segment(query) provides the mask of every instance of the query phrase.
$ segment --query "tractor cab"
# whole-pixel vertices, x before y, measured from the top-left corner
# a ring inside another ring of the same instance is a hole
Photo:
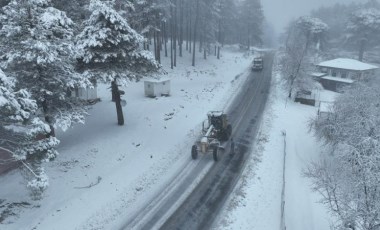
[[[207,119],[203,123],[202,136],[198,142],[192,146],[191,153],[192,159],[196,159],[198,155],[198,151],[205,154],[211,150],[212,150],[214,160],[218,162],[219,156],[219,152],[220,142],[228,141],[232,133],[232,126],[228,122],[227,115],[221,111],[210,111],[207,115]],[[207,121],[207,126],[204,125]]]
[[[213,125],[214,126],[216,130],[220,130],[225,129],[228,124],[227,119],[227,118],[226,114],[223,114],[223,112],[217,111],[212,111],[208,113],[208,119],[209,125]]]

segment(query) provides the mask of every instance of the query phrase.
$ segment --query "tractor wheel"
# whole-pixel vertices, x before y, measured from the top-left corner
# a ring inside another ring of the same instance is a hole
[[[193,158],[194,160],[197,159],[198,153],[197,146],[195,145],[193,145],[191,151],[192,160]]]
[[[219,155],[218,146],[216,146],[215,148],[214,146],[213,153],[213,158],[216,163],[219,159]]]

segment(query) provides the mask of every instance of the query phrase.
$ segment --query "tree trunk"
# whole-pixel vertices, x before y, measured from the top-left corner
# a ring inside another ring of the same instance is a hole
[[[48,124],[50,128],[50,132],[46,134],[46,138],[53,137],[55,137],[55,131],[54,127],[52,123],[53,122],[51,116],[49,115],[49,111],[47,99],[45,98],[43,102],[42,101],[42,106],[45,120]]]
[[[177,52],[177,26],[178,28],[177,23],[177,0],[175,2],[174,17],[173,24],[174,30],[173,28],[174,34],[174,39],[173,37],[174,42],[173,46],[174,50],[174,65],[176,68]]]
[[[180,0],[180,22],[179,29],[180,27],[179,38],[179,56],[182,57],[182,53],[183,37],[183,25],[184,17],[183,12],[184,14],[183,5],[183,0]]]
[[[161,47],[160,37],[160,33],[161,32],[157,31],[158,35],[157,36],[157,60],[161,65],[161,49],[162,45]]]
[[[111,88],[112,102],[115,102],[116,98],[116,94],[115,93],[116,91],[115,86],[117,86],[113,84],[113,80],[111,83]]]
[[[189,23],[191,19],[190,20],[189,15],[187,12],[186,17],[187,15],[186,20],[186,32],[185,30],[186,34],[186,51],[188,51],[189,47],[189,36],[190,38],[189,33]]]
[[[157,50],[157,44],[156,40],[157,32],[155,31],[153,32],[154,36],[153,34],[154,43],[153,41],[154,48],[154,52],[155,60],[158,61]]]
[[[165,24],[163,24],[164,28],[164,41],[165,53],[165,57],[168,57],[167,46],[167,33],[166,22],[162,22]]]
[[[188,30],[189,36],[189,41],[190,39],[189,44],[189,53],[193,52],[192,51],[192,41],[191,43],[192,39],[192,33],[191,35],[192,30],[191,32],[192,26],[192,21],[190,16],[189,21],[189,32]]]
[[[118,88],[118,86],[115,78],[112,82],[112,85],[113,93],[115,96],[115,102],[117,115],[118,125],[124,125],[124,120],[122,108],[121,103],[121,92]]]
[[[366,43],[364,39],[362,39],[360,40],[359,49],[359,54],[358,59],[359,61],[363,61],[365,47],[365,43]]]
[[[161,35],[159,29],[161,24],[160,23],[159,15],[157,13],[156,15],[156,21],[155,38],[154,43],[156,55],[156,59],[160,64],[161,62],[161,51],[160,53],[161,47],[160,49],[161,45],[160,39]]]
[[[173,53],[173,8],[171,4],[170,9],[171,15],[172,19],[171,17],[170,28],[170,42],[171,40],[170,48],[171,64],[171,68],[172,70],[174,66]]]
[[[204,48],[204,56],[203,54],[205,61],[207,59],[206,48]]]
[[[147,50],[150,50],[150,45],[149,47],[150,43],[150,37],[148,36],[150,36],[148,32],[147,36],[147,40],[146,45]]]
[[[201,53],[202,52],[203,44],[203,36],[200,32],[199,41],[199,52]]]
[[[195,66],[195,46],[197,31],[199,10],[199,0],[197,0],[196,5],[196,15],[194,24],[193,39],[193,47],[192,62],[192,66]]]
[[[217,59],[220,59],[220,46],[218,46],[217,53]]]

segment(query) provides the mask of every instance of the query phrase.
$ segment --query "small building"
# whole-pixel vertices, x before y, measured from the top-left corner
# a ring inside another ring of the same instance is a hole
[[[91,88],[90,87],[84,88],[83,87],[77,88],[74,89],[73,96],[77,97],[83,100],[91,101],[93,100],[97,100],[97,87],[95,86]]]
[[[333,113],[332,112],[333,106],[333,102],[321,101],[319,104],[318,113],[318,117],[321,118],[328,118],[329,114]]]
[[[295,100],[293,101],[303,104],[308,105],[315,106],[316,100],[316,96],[314,91],[304,90],[300,90],[296,92]]]
[[[313,77],[319,79],[319,81],[325,89],[336,91],[343,87],[351,84],[356,81],[361,81],[375,75],[376,71],[379,67],[369,64],[352,59],[341,58],[331,60],[322,62],[316,65],[318,72],[313,74]]]
[[[149,97],[168,96],[170,95],[170,80],[166,79],[161,79],[159,80],[145,80],[144,82],[145,96]]]

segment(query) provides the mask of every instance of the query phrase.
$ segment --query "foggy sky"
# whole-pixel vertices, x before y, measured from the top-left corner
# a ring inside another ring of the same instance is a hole
[[[277,33],[282,33],[284,28],[291,19],[296,18],[303,15],[308,15],[312,9],[316,9],[321,6],[328,6],[332,5],[336,3],[344,3],[348,4],[352,2],[367,2],[363,0],[301,0],[261,0],[263,6],[264,12],[266,18],[274,27]]]

